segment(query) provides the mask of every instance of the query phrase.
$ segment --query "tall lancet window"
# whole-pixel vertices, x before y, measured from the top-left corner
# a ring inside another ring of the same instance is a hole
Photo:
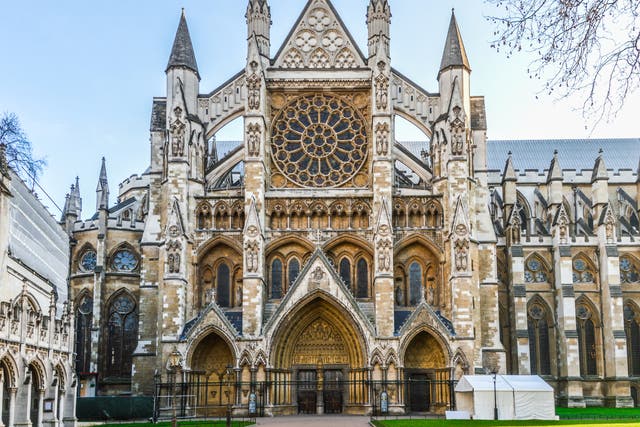
[[[595,324],[593,318],[593,313],[590,307],[583,303],[576,306],[576,315],[579,347],[580,359],[580,371],[582,376],[586,376],[597,375],[597,353]]]
[[[76,358],[76,372],[79,374],[85,374],[90,372],[91,350],[91,329],[93,313],[93,298],[85,294],[80,300],[76,309],[76,340],[75,344]]]
[[[356,298],[369,298],[368,284],[369,286],[369,278],[368,265],[365,259],[361,258],[357,264],[357,289]]]
[[[132,296],[126,292],[121,292],[113,298],[108,307],[108,330],[106,360],[106,377],[116,377],[127,378],[131,376],[132,360],[132,356],[137,344],[138,320],[138,308]]]
[[[627,303],[624,308],[625,329],[627,340],[628,363],[629,375],[632,376],[640,376],[640,313],[632,303]]]
[[[217,271],[216,284],[216,296],[217,302],[220,307],[230,307],[230,269],[226,263],[221,263],[218,267]]]
[[[530,362],[531,374],[538,375],[551,375],[550,359],[549,336],[549,324],[547,318],[547,312],[545,308],[542,304],[536,302],[531,304],[528,310],[528,328],[530,355]]]
[[[282,278],[283,274],[283,267],[281,259],[274,259],[271,266],[271,298],[278,299],[282,298],[282,286],[283,282]]]
[[[418,262],[413,262],[409,268],[409,283],[410,305],[415,306],[421,302],[423,285],[422,280],[422,268]]]

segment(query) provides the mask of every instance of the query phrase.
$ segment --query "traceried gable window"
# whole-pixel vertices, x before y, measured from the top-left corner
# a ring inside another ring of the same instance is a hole
[[[84,295],[77,305],[76,312],[76,320],[75,324],[76,330],[76,340],[75,344],[76,358],[76,372],[79,374],[90,373],[91,349],[91,331],[93,311],[93,299],[88,295]]]
[[[579,257],[573,260],[573,283],[591,283],[595,282],[595,274],[592,268],[588,262],[582,257]]]
[[[545,283],[549,281],[549,274],[546,270],[541,260],[536,256],[531,256],[527,261],[525,267],[524,277],[526,283]]]
[[[639,268],[632,258],[628,256],[621,256],[620,259],[620,275],[621,283],[636,283],[640,282]]]
[[[131,376],[132,360],[132,356],[137,344],[138,320],[138,308],[132,296],[125,292],[122,292],[114,297],[108,307],[108,330],[106,354],[106,377],[128,378]]]

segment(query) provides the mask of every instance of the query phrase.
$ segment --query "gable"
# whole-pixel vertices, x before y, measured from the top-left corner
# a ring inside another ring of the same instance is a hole
[[[278,68],[295,69],[352,69],[365,67],[364,57],[329,0],[309,0],[301,15],[278,52],[274,60],[274,66]]]

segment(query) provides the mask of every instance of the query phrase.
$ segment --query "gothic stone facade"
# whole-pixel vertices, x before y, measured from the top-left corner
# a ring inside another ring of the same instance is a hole
[[[84,395],[120,393],[153,394],[155,380],[163,381],[178,372],[213,382],[224,381],[230,371],[248,389],[218,397],[246,413],[250,384],[302,380],[380,381],[388,385],[389,410],[398,413],[416,409],[398,382],[410,379],[447,380],[486,370],[524,374],[539,373],[555,386],[560,403],[573,406],[589,404],[631,405],[630,351],[638,349],[637,242],[619,215],[624,205],[626,222],[637,224],[637,185],[632,174],[610,177],[600,156],[590,180],[564,175],[556,158],[547,179],[517,176],[511,159],[504,171],[491,171],[483,97],[471,96],[471,67],[453,14],[438,74],[438,93],[428,92],[391,67],[389,41],[391,13],[387,0],[372,0],[367,9],[368,52],[360,52],[329,0],[309,0],[290,34],[274,57],[270,48],[270,10],[266,0],[250,0],[247,10],[248,41],[246,67],[209,94],[200,93],[200,75],[183,13],[168,64],[166,96],[153,99],[150,168],[120,184],[117,205],[111,206],[104,162],[98,186],[97,214],[83,222],[73,193],[65,217],[73,242],[70,280],[77,313],[78,370]],[[285,387],[266,390],[265,405],[272,414],[297,413],[307,396]],[[403,117],[426,134],[424,148],[395,141],[395,117]],[[339,412],[367,413],[374,397],[355,390],[344,390]],[[217,132],[237,117],[244,121],[244,140],[233,146],[214,139]],[[430,410],[441,410],[448,402],[441,391],[432,392]],[[589,218],[575,215],[574,203],[580,203]],[[322,395],[314,403],[323,412]]]
[[[67,298],[67,281],[69,254],[69,239],[65,232],[37,198],[7,164],[3,145],[0,145],[0,414],[0,426],[75,427],[75,400],[76,384],[73,355],[74,336],[72,310]]]

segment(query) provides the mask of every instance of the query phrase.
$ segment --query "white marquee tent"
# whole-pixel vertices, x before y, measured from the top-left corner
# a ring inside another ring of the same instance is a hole
[[[504,420],[544,419],[549,420],[556,419],[555,410],[554,391],[547,383],[538,376],[496,375],[495,392],[494,396],[494,375],[472,375],[462,377],[455,388],[457,410],[466,411],[475,419],[481,419],[490,420],[494,419],[494,407],[497,406],[499,419]]]

